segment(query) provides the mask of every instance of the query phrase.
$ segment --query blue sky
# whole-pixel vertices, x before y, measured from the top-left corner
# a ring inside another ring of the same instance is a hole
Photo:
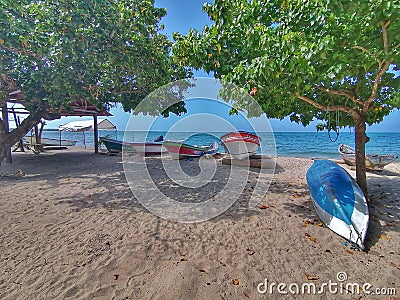
[[[191,27],[200,30],[206,25],[211,23],[207,15],[202,10],[202,6],[205,0],[156,0],[155,3],[157,7],[165,7],[167,10],[167,16],[162,19],[162,23],[166,26],[163,32],[172,40],[172,32],[179,32],[186,35]],[[396,110],[386,117],[382,123],[373,125],[366,130],[372,132],[400,132],[400,111]],[[292,122],[287,118],[283,120],[278,120],[274,119],[270,120],[271,127],[275,131],[293,131],[300,132],[304,131],[315,132],[315,125],[319,122],[312,122],[307,128]],[[124,130],[130,117],[130,113],[126,113],[119,107],[110,110],[113,116],[108,119],[117,126],[118,130]],[[56,128],[60,125],[75,120],[82,120],[86,118],[78,118],[70,117],[48,122],[47,128]],[[203,77],[212,77],[201,71],[197,71],[194,76]],[[154,120],[148,117],[142,117],[142,122],[149,122]],[[173,117],[168,121],[164,119],[165,124],[170,124],[177,118]],[[212,106],[209,110],[213,111]],[[138,122],[139,117],[136,117]]]
[[[187,129],[195,127],[195,132],[207,132],[230,131],[238,129],[248,131],[253,131],[253,128],[244,114],[240,113],[236,115],[230,115],[229,112],[232,107],[222,101],[218,101],[208,98],[192,98],[186,101],[186,107],[189,113],[179,116],[172,114],[167,118],[159,117],[155,119],[144,117],[151,122],[151,130],[156,131],[163,131],[172,128],[173,131],[183,131],[181,132],[193,131]],[[142,124],[139,122],[144,120],[143,116],[136,116],[131,120],[132,128],[126,128],[129,130],[136,130],[140,131],[145,130],[148,124]],[[214,110],[209,110],[211,106]]]

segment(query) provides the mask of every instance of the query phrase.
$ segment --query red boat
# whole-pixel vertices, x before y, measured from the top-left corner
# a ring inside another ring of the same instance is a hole
[[[164,140],[163,145],[168,151],[172,158],[178,159],[186,157],[199,157],[206,154],[210,154],[212,155],[218,152],[218,144],[215,142],[208,146],[195,146],[187,144],[182,141],[165,141]]]
[[[242,131],[238,131],[234,132],[230,132],[220,137],[221,142],[227,153],[231,155],[234,158],[239,159],[243,159],[247,158],[252,155],[256,154],[260,145],[261,141],[260,137],[254,134],[248,132]]]

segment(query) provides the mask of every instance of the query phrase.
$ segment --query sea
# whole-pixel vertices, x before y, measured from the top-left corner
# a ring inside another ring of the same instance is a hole
[[[340,144],[345,144],[354,147],[354,132],[346,131],[341,131],[337,137],[336,132],[329,132],[288,132],[258,133],[262,140],[259,153],[271,155],[316,158],[340,158],[337,149]],[[205,132],[201,133],[191,132],[174,132],[152,131],[148,132],[138,131],[119,131],[99,130],[99,137],[105,137],[132,142],[137,142],[152,141],[156,138],[162,135],[169,140],[185,140],[185,142],[194,145],[209,145],[215,141],[220,145],[220,152],[225,152],[218,138],[227,132]],[[369,132],[370,141],[366,145],[366,153],[381,154],[393,154],[400,157],[400,132]],[[77,146],[93,147],[94,143],[93,132],[89,131],[83,132],[69,132],[61,131],[61,139],[73,140],[77,141]],[[57,130],[44,130],[41,137],[60,139],[60,132]]]

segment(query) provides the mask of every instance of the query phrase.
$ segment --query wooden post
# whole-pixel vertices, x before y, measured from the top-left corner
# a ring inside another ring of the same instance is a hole
[[[62,147],[61,137],[62,138],[61,132],[62,130],[61,131],[59,127],[59,148],[61,151]]]
[[[2,118],[5,124],[6,134],[10,133],[9,132],[9,125],[8,110],[7,101],[4,101],[3,103],[2,114]],[[7,148],[6,153],[6,163],[12,163],[11,148],[11,146]]]
[[[93,118],[94,124],[93,129],[94,127],[94,139],[95,153],[97,154],[99,151],[98,138],[99,140],[98,133],[98,128],[97,119],[97,115],[94,115]]]
[[[16,128],[17,127],[20,126],[20,119],[18,115],[17,117],[17,114],[14,109],[14,107],[12,107],[11,110],[12,111],[15,123]],[[24,143],[22,137],[19,141],[19,147],[23,153],[24,151],[25,153],[24,147]],[[18,149],[17,147],[16,150]]]
[[[41,142],[39,134],[38,124],[36,124],[34,128],[34,132],[35,136],[36,144],[41,144]]]
[[[41,142],[42,133],[45,125],[46,125],[46,122],[42,120],[40,122],[40,128],[39,132],[40,142]]]
[[[44,147],[41,143],[41,134],[39,132],[38,125],[37,123],[34,127],[35,140],[36,140],[34,147],[33,145],[34,153],[36,154],[40,154],[38,153],[43,152],[44,148]]]

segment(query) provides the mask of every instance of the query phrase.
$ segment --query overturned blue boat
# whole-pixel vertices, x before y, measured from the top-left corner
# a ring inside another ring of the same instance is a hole
[[[334,162],[327,160],[316,160],[307,172],[306,176],[307,182],[316,212],[319,217],[324,224],[333,231],[346,239],[361,250],[365,250],[364,241],[367,233],[369,218],[369,213],[366,199],[360,188],[347,171]]]

